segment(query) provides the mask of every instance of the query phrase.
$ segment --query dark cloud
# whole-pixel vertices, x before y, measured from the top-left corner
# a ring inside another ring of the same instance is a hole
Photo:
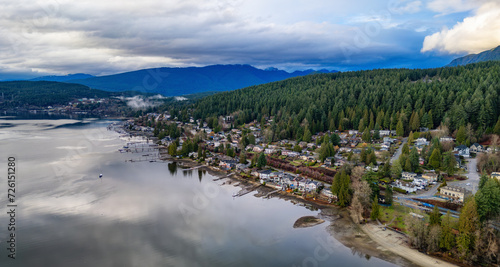
[[[311,5],[298,1],[287,2],[285,6],[261,0],[254,1],[250,4],[243,1],[217,0],[205,1],[150,0],[140,1],[88,1],[82,2],[51,0],[34,4],[23,1],[5,3],[0,14],[1,34],[6,37],[0,40],[0,66],[11,71],[66,74],[80,72],[101,75],[142,68],[165,66],[181,66],[241,63],[264,67],[277,66],[288,70],[310,68],[355,69],[377,67],[391,67],[407,60],[406,67],[427,65],[428,57],[419,53],[425,33],[415,32],[414,25],[423,25],[417,13],[423,6],[416,1],[391,12],[385,1],[360,0],[355,3],[333,3],[323,0]],[[339,8],[353,13],[342,15]],[[411,14],[410,19],[406,18],[404,12]],[[316,12],[321,19],[313,19]]]

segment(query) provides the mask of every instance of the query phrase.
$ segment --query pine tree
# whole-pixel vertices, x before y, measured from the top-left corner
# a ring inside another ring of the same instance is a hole
[[[362,135],[362,140],[369,143],[370,141],[371,143],[371,137],[370,132],[368,127],[366,128],[365,129]]]
[[[466,202],[460,213],[458,229],[459,230],[459,234],[457,238],[457,242],[458,250],[460,254],[462,259],[468,259],[470,255],[473,251],[475,246],[476,239],[475,238],[476,234],[476,230],[478,230],[479,224],[479,217],[477,211],[477,206],[474,197],[470,197]]]
[[[393,201],[393,191],[392,187],[388,185],[385,192],[385,203],[389,205],[392,205]]]
[[[264,153],[261,153],[258,158],[257,163],[257,168],[261,169],[262,168],[266,166],[267,162],[266,157]]]
[[[429,159],[429,164],[435,169],[439,169],[439,168],[441,164],[442,159],[441,158],[441,154],[439,149],[435,147]]]
[[[416,171],[418,169],[419,165],[419,155],[417,150],[416,147],[413,147],[410,153],[409,158],[411,165],[411,167],[412,171]]]
[[[488,179],[486,182],[475,195],[475,199],[477,204],[477,208],[480,219],[482,221],[495,218],[500,214],[500,183],[494,179]]]
[[[457,132],[456,136],[456,140],[458,144],[465,144],[467,139],[467,137],[466,128],[464,126],[460,126],[460,127]]]
[[[312,135],[308,127],[305,127],[303,138],[303,141],[308,142],[312,141],[311,140]]]
[[[451,221],[451,216],[449,211],[448,210],[446,214],[441,222],[442,231],[440,241],[440,247],[445,250],[448,251],[455,247],[456,240],[454,233],[452,232]]]
[[[434,206],[434,207],[431,213],[430,212],[429,223],[432,225],[440,225],[441,223],[441,214],[437,206]]]
[[[396,134],[399,136],[404,136],[404,127],[402,122],[401,119],[400,119],[397,124],[396,129]]]
[[[494,133],[498,135],[500,135],[500,116],[497,121],[493,130]]]
[[[380,206],[379,206],[377,198],[374,198],[373,202],[372,203],[372,210],[370,216],[371,220],[375,220],[379,218],[380,214]]]
[[[414,135],[413,131],[411,131],[408,138],[407,142],[411,144],[412,142],[413,144],[414,139]]]

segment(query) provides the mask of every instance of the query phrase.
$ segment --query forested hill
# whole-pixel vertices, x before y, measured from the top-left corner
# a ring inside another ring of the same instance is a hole
[[[485,62],[466,66],[419,70],[397,69],[374,70],[329,74],[320,74],[301,77],[286,80],[213,95],[200,100],[190,107],[195,118],[205,118],[222,115],[235,114],[235,124],[256,120],[261,121],[262,117],[274,116],[273,127],[275,138],[300,138],[306,126],[313,133],[327,130],[375,128],[378,124],[382,129],[395,129],[400,119],[407,132],[418,129],[421,125],[431,128],[438,127],[442,121],[452,130],[469,123],[481,133],[494,126],[500,113],[499,93],[500,89],[500,62]]]
[[[7,107],[43,106],[59,104],[66,104],[70,101],[80,98],[101,98],[119,94],[92,89],[83,85],[67,83],[42,81],[13,81],[9,82],[0,82],[0,107],[6,108]]]
[[[72,80],[70,82],[81,84],[94,88],[109,91],[124,91],[131,90],[144,92],[157,93],[167,96],[176,96],[200,93],[211,91],[225,91],[238,89],[250,86],[282,80],[293,77],[308,75],[315,72],[314,70],[297,71],[290,73],[273,68],[263,70],[247,65],[211,65],[213,66],[180,68],[165,68],[147,69],[105,76],[95,77],[86,79]],[[318,72],[329,72],[326,70],[321,70]]]
[[[472,54],[462,57],[455,59],[449,64],[446,66],[456,66],[487,61],[496,61],[500,60],[500,46],[496,47],[496,48],[484,51],[478,54]]]

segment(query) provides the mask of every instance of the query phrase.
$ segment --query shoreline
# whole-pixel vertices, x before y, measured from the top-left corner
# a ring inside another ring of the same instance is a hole
[[[376,233],[372,233],[373,229],[379,228],[372,224],[366,224],[362,225],[353,223],[348,210],[338,207],[334,205],[318,203],[307,199],[301,196],[296,196],[285,192],[279,191],[274,196],[293,203],[298,202],[306,206],[309,206],[320,211],[318,218],[328,222],[326,229],[329,234],[343,245],[351,249],[353,253],[356,253],[368,258],[375,257],[400,266],[414,267],[419,266],[438,266],[445,267],[458,266],[443,260],[429,256],[409,247],[402,242],[395,242],[387,241],[388,237],[397,238],[395,233],[389,230],[384,232],[389,237]],[[238,186],[243,189],[252,186],[261,185],[255,189],[256,192],[255,197],[262,197],[275,189],[250,180],[235,173],[215,169],[209,166],[201,164],[190,159],[164,158],[163,161],[169,161],[179,163],[181,168],[190,168],[202,166],[198,168],[206,171],[213,176],[219,177],[228,176],[223,178],[240,183]]]
[[[361,225],[354,223],[351,218],[348,210],[331,204],[324,204],[282,191],[278,191],[274,196],[296,204],[298,202],[306,206],[320,211],[318,218],[330,222],[326,229],[329,234],[343,245],[351,249],[353,253],[356,253],[367,258],[375,257],[400,266],[416,267],[417,266],[458,266],[446,261],[424,254],[401,243],[387,241],[387,237],[391,236],[392,231],[386,231],[388,236],[374,233],[372,228],[377,226],[370,224]],[[188,158],[184,159],[174,158],[169,156],[158,158],[162,161],[168,161],[177,163],[181,169],[187,169],[197,167],[198,170],[203,170],[216,177],[224,179],[228,179],[232,182],[239,182],[238,186],[242,189],[253,187],[256,192],[255,197],[262,197],[276,189],[244,177],[234,172],[217,169],[200,163]]]

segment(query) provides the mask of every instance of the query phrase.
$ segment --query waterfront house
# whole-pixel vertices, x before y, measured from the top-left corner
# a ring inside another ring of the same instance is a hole
[[[219,167],[222,169],[226,170],[230,170],[236,167],[236,164],[238,164],[238,161],[234,160],[232,160],[224,159],[219,162]]]
[[[450,186],[445,186],[440,189],[440,195],[446,198],[453,199],[461,203],[463,203],[464,199],[471,195],[472,193],[471,191],[466,189],[462,187],[454,186],[448,185]]]

